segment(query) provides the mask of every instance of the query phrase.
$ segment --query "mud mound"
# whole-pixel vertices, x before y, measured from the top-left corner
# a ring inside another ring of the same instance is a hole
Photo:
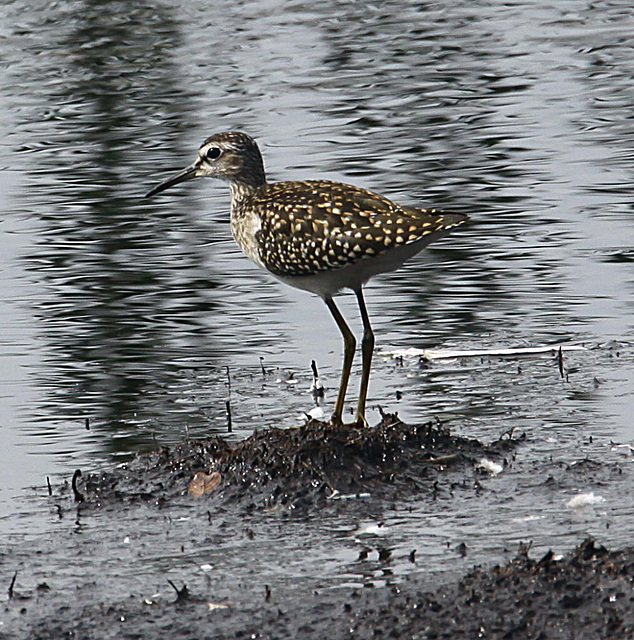
[[[186,493],[195,496],[215,497],[223,500],[243,502],[252,507],[282,505],[309,506],[315,502],[365,492],[378,496],[446,490],[441,481],[448,477],[447,470],[472,466],[484,456],[498,460],[517,442],[508,438],[486,446],[476,440],[453,436],[448,429],[430,422],[423,425],[406,425],[395,416],[386,414],[376,427],[337,426],[317,421],[292,429],[269,429],[257,432],[235,445],[218,437],[190,442],[142,455],[112,471],[89,475],[77,483],[76,499],[89,504],[117,501],[155,501],[160,504]]]

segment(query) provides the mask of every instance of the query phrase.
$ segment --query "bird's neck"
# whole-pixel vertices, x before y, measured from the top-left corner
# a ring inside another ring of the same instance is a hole
[[[249,196],[258,188],[254,186],[245,182],[231,181],[229,185],[231,193],[231,197],[232,203],[239,203],[243,201],[249,197]]]
[[[260,188],[266,185],[266,180],[263,171],[260,175],[252,174],[239,180],[231,180],[229,183],[231,194],[232,203],[236,204],[242,202],[247,199]]]

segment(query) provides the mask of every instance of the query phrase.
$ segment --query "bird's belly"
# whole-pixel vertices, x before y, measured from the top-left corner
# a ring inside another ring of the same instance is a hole
[[[383,254],[369,258],[363,258],[356,262],[337,269],[325,270],[310,275],[292,276],[274,275],[282,281],[291,286],[314,293],[323,298],[332,296],[345,288],[356,290],[376,274],[392,271],[399,268],[404,262],[424,248],[428,242],[418,242],[391,249]]]

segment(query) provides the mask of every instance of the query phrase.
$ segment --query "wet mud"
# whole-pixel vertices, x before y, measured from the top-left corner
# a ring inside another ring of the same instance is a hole
[[[573,639],[634,638],[634,595],[631,587],[634,577],[634,547],[613,553],[589,539],[563,558],[558,558],[550,551],[537,560],[529,558],[529,548],[521,548],[516,558],[509,563],[486,570],[476,569],[460,580],[432,592],[416,590],[416,581],[383,594],[380,604],[374,598],[363,603],[350,622],[350,637],[429,638]]]
[[[22,578],[11,582],[0,638],[62,639],[153,638],[223,639],[346,638],[392,638],[593,639],[634,637],[634,547],[612,552],[589,539],[564,556],[531,552],[530,545],[521,545],[514,558],[497,566],[473,567],[462,576],[449,575],[442,579],[426,574],[424,565],[375,589],[341,584],[334,588],[316,588],[308,581],[288,578],[270,586],[255,572],[248,586],[229,572],[205,583],[160,578],[171,586],[159,597],[130,593],[125,597],[100,588],[107,575],[83,575],[83,580],[66,589],[55,588],[55,573],[27,589]],[[142,454],[116,468],[94,473],[77,473],[48,499],[61,511],[76,513],[75,536],[86,518],[130,519],[130,515],[148,507],[151,521],[144,535],[157,547],[174,543],[172,531],[163,540],[153,534],[165,525],[160,513],[169,512],[171,518],[196,510],[196,528],[204,527],[200,514],[206,510],[210,526],[216,514],[226,514],[226,520],[276,518],[280,545],[330,511],[380,513],[396,503],[422,499],[430,501],[455,493],[480,494],[480,480],[512,467],[527,438],[509,433],[489,444],[458,436],[441,424],[408,425],[387,413],[376,427],[335,426],[313,420],[300,428],[263,430],[236,444],[218,437],[188,442]],[[602,481],[615,472],[612,466],[586,460],[576,466],[544,461],[541,485],[561,484],[571,474],[589,474]],[[388,577],[391,548],[377,546],[379,565]],[[116,562],[117,547],[100,546],[104,564]],[[22,560],[35,556],[46,567],[45,552],[21,549]],[[74,544],[61,534],[52,536],[52,546]],[[370,549],[362,547],[358,560],[365,560]],[[408,559],[414,569],[416,558],[413,549]],[[257,535],[247,528],[249,539]]]
[[[264,591],[260,602],[236,607],[232,604],[211,602],[188,590],[187,586],[174,587],[174,601],[161,604],[113,603],[98,607],[60,607],[54,617],[36,622],[30,630],[30,637],[39,640],[58,638],[186,638],[227,640],[231,638],[272,639],[310,638],[355,639],[392,638],[401,639],[478,638],[532,640],[595,640],[611,638],[627,639],[634,637],[634,548],[612,552],[588,539],[562,559],[549,552],[537,560],[530,557],[528,549],[521,549],[514,561],[487,570],[475,569],[459,580],[431,590],[425,580],[410,577],[398,586],[368,591],[356,590],[307,594],[301,592],[272,594],[268,588]]]
[[[454,486],[463,480],[450,472],[473,467],[485,458],[504,464],[521,438],[503,437],[488,446],[474,439],[452,435],[449,429],[434,421],[421,425],[406,425],[395,414],[384,414],[380,423],[371,428],[348,425],[337,426],[314,420],[299,428],[261,430],[235,445],[220,437],[194,441],[144,454],[114,470],[75,479],[72,485],[76,499],[87,507],[116,502],[150,501],[162,505],[186,493],[225,503],[239,503],[248,509],[284,507],[295,512],[323,506],[332,499],[359,494],[376,501],[388,497],[395,498],[424,493],[431,495],[446,490],[445,479]]]

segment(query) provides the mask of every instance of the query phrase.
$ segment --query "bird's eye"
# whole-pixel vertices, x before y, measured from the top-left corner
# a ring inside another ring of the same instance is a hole
[[[206,151],[205,156],[205,158],[210,161],[214,161],[218,159],[221,155],[223,150],[218,147],[211,147]]]

